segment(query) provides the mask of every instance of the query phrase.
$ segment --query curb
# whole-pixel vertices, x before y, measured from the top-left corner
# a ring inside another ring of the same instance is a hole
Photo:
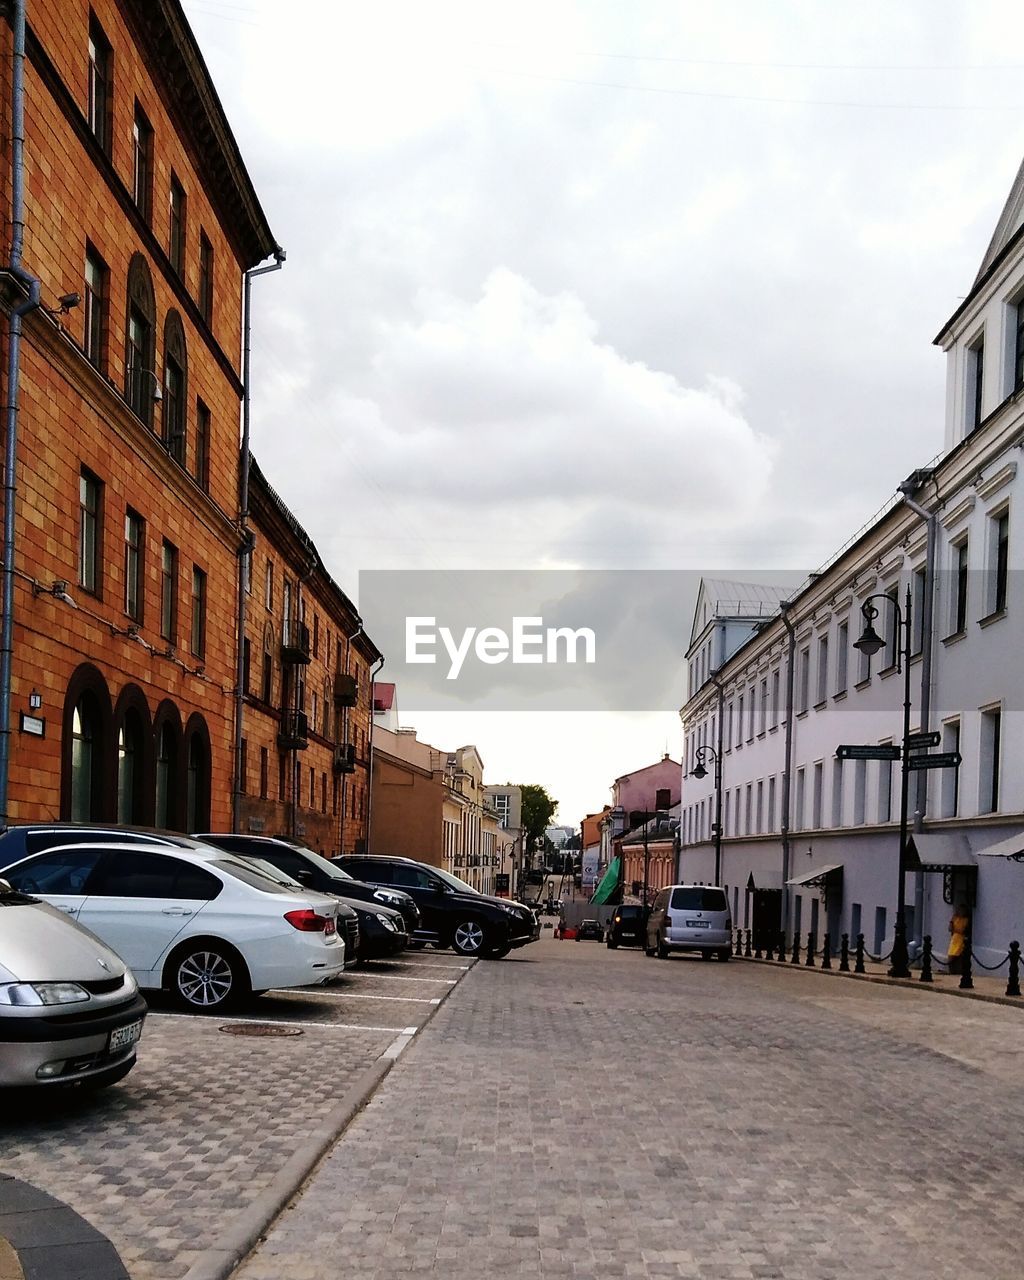
[[[884,974],[844,972],[835,969],[823,970],[817,966],[808,967],[802,963],[799,967],[801,972],[854,980],[933,994],[973,1000],[1020,1009],[1024,1009],[1024,997],[1010,997],[982,992],[977,990],[945,987],[930,983],[923,983],[916,979],[891,978]],[[778,969],[786,967],[787,962],[780,963],[776,961],[735,956],[734,958],[749,963]]]
[[[239,1215],[225,1232],[220,1246],[205,1249],[204,1256],[190,1267],[180,1280],[228,1280],[266,1234],[274,1222],[376,1091],[410,1043],[418,1037],[451,995],[472,971],[473,964],[454,986],[449,988],[414,1031],[401,1032],[372,1065],[364,1070],[298,1151],[281,1168],[269,1186]]]

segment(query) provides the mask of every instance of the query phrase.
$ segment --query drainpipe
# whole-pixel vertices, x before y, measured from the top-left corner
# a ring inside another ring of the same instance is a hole
[[[368,754],[368,786],[366,832],[366,852],[371,852],[371,840],[373,761],[373,732],[374,728],[373,691],[376,678],[386,662],[383,654],[371,672],[370,687],[370,716]]]
[[[725,694],[724,685],[720,682],[715,673],[709,673],[709,679],[714,685],[718,693],[717,706],[717,731],[715,779],[716,783],[715,810],[715,861],[716,867],[715,884],[722,884],[722,851],[723,825],[722,804],[723,790],[722,781],[724,734],[724,700]]]
[[[237,614],[236,630],[237,642],[234,735],[234,753],[235,761],[233,773],[231,831],[238,832],[241,789],[241,750],[244,697],[244,643],[247,618],[247,596],[244,579],[245,556],[251,556],[254,540],[248,525],[249,516],[250,444],[251,282],[254,277],[278,270],[283,266],[286,256],[284,249],[277,247],[274,252],[275,263],[247,270],[244,274],[243,305],[242,435],[240,453],[239,500],[238,522],[240,533]],[[253,568],[250,558],[250,576]]]
[[[341,800],[339,817],[338,856],[344,856],[344,833],[347,816],[347,787],[343,777],[341,787]],[[363,631],[363,623],[360,618],[357,630],[346,638],[345,663],[345,675],[349,674],[351,644]],[[349,711],[347,706],[343,708],[341,733],[336,735],[337,739],[343,744],[348,743]],[[371,725],[372,723],[372,682],[371,684]],[[368,778],[368,796],[369,794],[369,776]]]
[[[8,271],[28,290],[28,297],[10,313],[7,371],[6,437],[4,458],[3,501],[4,507],[0,639],[0,826],[7,825],[11,742],[11,701],[15,554],[16,542],[16,488],[18,401],[20,374],[20,354],[23,317],[40,306],[41,282],[22,266],[24,234],[24,124],[25,0],[13,0],[12,11],[11,183],[12,187],[11,214],[12,237]]]
[[[938,500],[938,486],[934,479],[934,472],[916,472],[899,486],[905,505],[926,523],[927,537],[924,593],[922,593],[920,727],[921,732],[929,731],[931,711],[935,597],[936,593],[935,566],[937,557],[938,525],[937,512],[928,510],[916,502],[909,494],[918,490],[924,480],[931,479],[935,485]],[[914,896],[914,931],[916,936],[911,943],[913,955],[920,949],[923,929],[925,874],[920,870],[915,873]],[[917,805],[914,820],[914,831],[921,831],[927,804],[927,790],[928,770],[918,771]]]
[[[782,789],[782,816],[781,832],[782,854],[782,929],[787,930],[789,919],[789,893],[786,883],[790,877],[791,855],[790,831],[791,803],[791,785],[793,745],[796,632],[788,616],[793,602],[780,600],[780,616],[787,633],[787,666],[785,715],[786,719],[784,767]]]

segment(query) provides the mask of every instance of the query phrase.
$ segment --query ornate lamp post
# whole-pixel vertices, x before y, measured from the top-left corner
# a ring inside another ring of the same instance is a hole
[[[896,621],[896,668],[904,673],[903,733],[901,755],[901,786],[897,902],[897,910],[889,976],[901,978],[910,977],[906,930],[905,878],[907,862],[909,774],[909,750],[911,702],[912,595],[908,585],[903,611],[894,596],[878,593],[871,594],[862,604],[861,611],[865,619],[865,629],[853,646],[870,658],[882,650],[886,643],[872,625],[880,610],[870,603],[877,599],[886,601],[894,610]]]
[[[714,881],[716,885],[721,884],[722,809],[722,776],[721,759],[718,751],[710,745],[702,745],[695,749],[696,764],[692,770],[692,775],[699,780],[705,778],[708,772],[704,761],[709,755],[714,759],[715,807],[714,837],[715,841],[715,876]]]

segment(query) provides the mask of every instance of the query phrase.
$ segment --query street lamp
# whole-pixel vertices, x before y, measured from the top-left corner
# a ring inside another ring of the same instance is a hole
[[[696,764],[692,770],[692,776],[700,780],[708,776],[705,761],[709,754],[714,760],[715,772],[714,776],[716,799],[714,831],[715,843],[715,873],[714,882],[717,886],[721,883],[722,821],[722,776],[721,759],[718,751],[710,745],[702,745],[695,749]]]
[[[865,619],[865,630],[853,646],[870,658],[885,647],[886,642],[875,630],[872,624],[880,611],[870,602],[876,599],[887,601],[894,609],[896,620],[896,670],[904,673],[903,733],[901,755],[901,795],[896,922],[889,977],[910,978],[906,928],[905,880],[907,861],[909,774],[909,752],[911,695],[912,595],[908,585],[903,611],[894,595],[874,592],[862,603],[861,611]],[[898,641],[902,635],[902,650]]]

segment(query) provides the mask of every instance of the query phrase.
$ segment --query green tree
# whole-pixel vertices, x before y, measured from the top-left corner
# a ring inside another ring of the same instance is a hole
[[[526,847],[529,851],[539,846],[542,842],[547,828],[557,807],[557,801],[553,799],[544,787],[538,784],[526,784],[521,787],[522,803],[522,822],[526,835]]]

